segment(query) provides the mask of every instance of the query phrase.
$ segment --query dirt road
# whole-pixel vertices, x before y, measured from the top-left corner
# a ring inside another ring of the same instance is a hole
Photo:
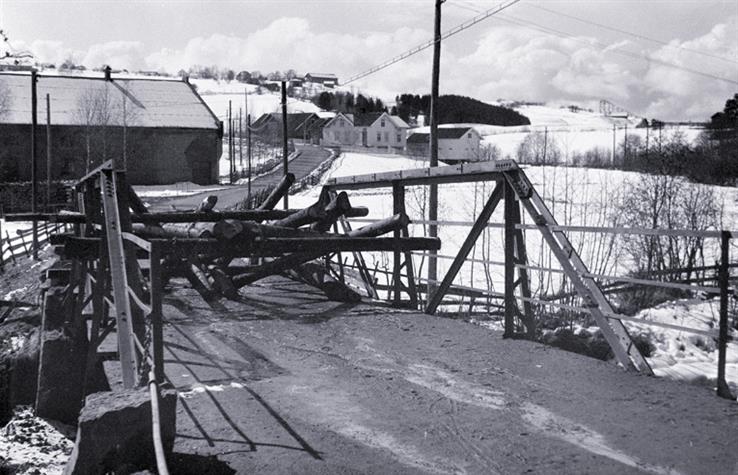
[[[244,200],[247,194],[248,185],[235,185],[221,190],[213,191],[182,197],[161,199],[152,204],[151,211],[171,211],[173,205],[177,209],[192,209],[197,207],[207,195],[218,195],[218,209],[225,209],[234,206]],[[324,161],[330,157],[330,151],[320,147],[311,145],[296,145],[296,149],[301,155],[288,163],[288,170],[295,175],[297,181],[308,175]],[[269,173],[255,178],[252,182],[252,193],[277,184],[282,179],[283,173],[281,165]]]
[[[248,289],[241,304],[229,303],[220,311],[212,310],[184,286],[166,298],[166,374],[180,392],[176,453],[218,456],[208,473],[576,473],[620,474],[629,473],[733,473],[738,467],[738,405],[716,397],[710,389],[624,373],[614,365],[530,342],[503,340],[500,334],[464,322],[363,304],[351,305],[325,301],[321,295],[290,281],[274,278]]]

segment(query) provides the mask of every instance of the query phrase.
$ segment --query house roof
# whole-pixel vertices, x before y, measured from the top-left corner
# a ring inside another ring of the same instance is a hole
[[[408,124],[398,116],[392,116],[384,112],[374,112],[372,113],[358,114],[354,117],[353,122],[355,127],[368,127],[375,123],[378,119],[384,115],[394,124],[396,128],[409,128]]]
[[[383,112],[372,112],[374,113],[356,114],[354,117],[354,127],[368,127],[370,126],[383,115],[386,114]]]
[[[471,130],[471,127],[465,127],[461,128],[438,128],[438,139],[457,139],[462,138],[465,134]],[[415,132],[408,137],[407,142],[411,144],[415,143],[420,144],[430,142],[430,133],[423,133]]]
[[[301,126],[312,118],[318,119],[317,114],[311,112],[309,113],[287,113],[287,122],[288,136],[292,137],[300,134],[302,130]],[[258,128],[271,121],[274,121],[280,125],[282,121],[282,113],[266,113],[261,116],[252,124],[252,128]]]
[[[331,122],[336,121],[342,118],[346,120],[353,126],[355,126],[353,114],[346,114],[339,112],[337,114],[324,124],[324,126],[328,126]]]
[[[110,116],[108,124],[119,125],[123,123],[125,107],[125,123],[133,127],[219,129],[219,120],[190,85],[182,81],[143,79],[115,79],[108,81],[100,77],[38,75],[37,92],[39,100],[39,122],[44,115],[45,106],[43,102],[46,94],[50,95],[52,125],[85,125],[89,121],[84,117],[95,108],[93,104],[103,104]],[[31,83],[29,74],[0,73],[0,95],[5,88],[9,99],[5,112],[0,115],[0,123],[13,124],[31,124]]]
[[[315,79],[337,80],[337,76],[335,74],[331,73],[306,73],[305,78],[309,77]]]

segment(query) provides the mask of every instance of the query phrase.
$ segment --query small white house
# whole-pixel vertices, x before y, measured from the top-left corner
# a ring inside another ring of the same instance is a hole
[[[473,127],[442,127],[438,129],[438,156],[439,160],[448,162],[469,161],[477,161],[481,160],[480,146],[481,136]],[[418,156],[429,156],[430,134],[423,132],[416,132],[410,134],[407,140],[407,150],[409,155]]]
[[[404,151],[406,144],[406,137],[409,126],[399,116],[392,116],[385,112],[377,112],[358,115],[355,116],[353,123],[357,138],[356,145],[366,147],[385,149],[392,151],[400,152]]]
[[[337,113],[332,119],[325,123],[322,130],[322,137],[321,144],[329,146],[353,146],[356,141],[356,135],[352,118],[350,114]]]

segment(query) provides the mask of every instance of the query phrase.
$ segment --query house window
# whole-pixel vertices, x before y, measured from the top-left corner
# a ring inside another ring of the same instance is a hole
[[[467,137],[470,139],[472,138],[472,134],[470,132]]]
[[[376,138],[377,142],[381,142],[381,132],[377,132],[377,134]]]
[[[401,141],[401,135],[399,132],[396,136],[396,140],[399,144]]]
[[[344,124],[342,120],[340,121],[339,122],[339,127],[344,127]]]
[[[380,123],[381,127],[385,127],[385,121],[383,118]]]
[[[388,132],[384,132],[384,141],[389,143],[389,134]]]
[[[334,137],[335,141],[340,141],[340,135],[339,131],[334,131]]]

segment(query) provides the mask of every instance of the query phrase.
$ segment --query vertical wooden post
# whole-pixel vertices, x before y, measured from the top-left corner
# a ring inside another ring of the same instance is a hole
[[[515,232],[514,207],[516,203],[514,199],[515,193],[510,184],[505,181],[504,204],[504,242],[505,246],[504,291],[505,294],[504,299],[505,306],[504,319],[504,338],[514,337],[515,331],[515,319],[517,304],[515,297],[515,288],[514,284],[515,276]]]
[[[248,182],[247,194],[249,202],[251,198],[251,192],[252,158],[252,147],[251,136],[252,132],[251,127],[251,117],[250,112],[247,116],[247,124],[248,130],[247,149],[248,171],[248,177],[247,184]]]
[[[238,131],[239,153],[239,163],[242,172],[243,164],[243,154],[242,131],[242,111],[239,107],[238,126]]]
[[[233,184],[234,179],[233,172],[233,132],[232,109],[232,102],[233,101],[229,100],[228,117],[228,142],[229,164],[229,183]]]
[[[32,195],[31,212],[35,214],[37,209],[37,203],[38,199],[37,192],[37,142],[36,138],[37,124],[37,72],[34,67],[31,72],[31,138],[31,154],[32,166],[31,170],[32,188]],[[38,260],[38,221],[34,218],[32,222],[32,244],[33,258]]]
[[[401,304],[402,285],[401,272],[401,262],[402,254],[397,247],[393,252],[393,304],[397,306]],[[405,192],[404,186],[398,182],[393,182],[392,188],[393,192],[393,214],[401,213],[404,208]],[[399,229],[395,229],[393,233],[394,238],[397,239],[401,237],[401,233]]]
[[[434,41],[432,75],[430,107],[430,167],[438,167],[438,110],[440,67],[441,41],[441,23],[442,3],[446,0],[435,0],[434,31]],[[428,218],[430,222],[429,229],[429,237],[437,237],[438,190],[438,184],[429,184],[429,207]],[[428,295],[431,295],[431,288],[438,279],[437,272],[437,259],[435,250],[430,250],[428,256]]]
[[[282,80],[281,85],[282,112],[283,158],[283,172],[286,177],[288,171],[288,139],[287,116],[287,99],[286,82]],[[284,196],[284,209],[288,209],[288,199],[289,191]]]
[[[721,234],[721,258],[719,272],[720,302],[719,315],[718,361],[717,376],[717,395],[723,398],[734,400],[735,396],[731,392],[725,378],[726,354],[728,337],[728,303],[729,281],[729,250],[731,233],[724,230]]]
[[[154,373],[157,382],[160,383],[164,381],[163,334],[162,321],[162,303],[161,294],[162,290],[161,273],[161,254],[157,243],[152,242],[150,253],[150,300],[151,310],[152,340],[153,349]]]
[[[47,181],[46,202],[47,211],[50,211],[51,199],[52,169],[52,150],[51,119],[50,98],[50,94],[46,94],[46,166]]]

